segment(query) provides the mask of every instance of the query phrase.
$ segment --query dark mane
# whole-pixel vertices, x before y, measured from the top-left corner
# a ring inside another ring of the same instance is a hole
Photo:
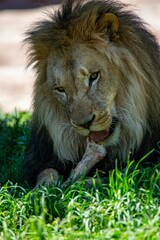
[[[24,42],[30,45],[29,58],[29,64],[33,63],[42,59],[46,59],[46,54],[50,51],[51,47],[56,47],[68,44],[72,38],[79,40],[85,41],[90,39],[93,31],[97,31],[95,28],[95,23],[99,17],[108,12],[115,14],[118,18],[120,23],[119,33],[121,37],[121,42],[124,46],[128,47],[133,51],[136,56],[138,49],[142,44],[145,51],[149,54],[154,51],[155,54],[151,56],[154,63],[159,61],[159,46],[156,39],[152,33],[148,29],[146,24],[136,14],[129,10],[129,5],[124,4],[114,1],[107,0],[89,1],[85,2],[81,0],[76,1],[74,0],[66,0],[63,4],[61,8],[55,13],[47,12],[48,20],[40,21],[37,23],[26,32],[26,38]],[[137,47],[137,51],[135,51],[136,47]]]

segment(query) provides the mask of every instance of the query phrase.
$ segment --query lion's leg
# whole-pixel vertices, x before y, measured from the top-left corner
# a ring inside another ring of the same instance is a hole
[[[66,180],[62,186],[62,187],[66,187],[66,186],[69,182],[73,183],[74,182],[83,176],[86,176],[87,174],[93,167],[96,163],[104,158],[106,154],[106,150],[104,146],[102,145],[96,144],[96,143],[92,141],[88,141],[86,150],[82,159],[78,164],[71,174],[69,178]]]
[[[36,184],[35,189],[42,185],[47,186],[51,185],[52,186],[56,185],[58,181],[59,177],[59,175],[57,171],[55,169],[51,168],[48,168],[44,170],[38,175]]]

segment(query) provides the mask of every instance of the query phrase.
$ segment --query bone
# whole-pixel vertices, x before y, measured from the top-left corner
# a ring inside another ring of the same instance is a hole
[[[68,184],[69,183],[73,183],[79,179],[86,176],[89,171],[93,168],[93,166],[104,158],[107,152],[105,147],[102,145],[100,145],[92,141],[89,141],[88,139],[86,150],[81,161],[80,161],[76,167],[72,172],[69,178],[62,184],[62,188],[65,188]]]

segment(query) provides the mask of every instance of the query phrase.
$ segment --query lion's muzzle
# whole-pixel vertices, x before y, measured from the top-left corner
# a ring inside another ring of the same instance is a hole
[[[83,122],[83,124],[76,124],[72,119],[70,120],[72,125],[79,134],[87,137],[97,143],[102,142],[107,139],[110,135],[112,135],[115,129],[118,122],[118,119],[114,117],[111,116],[111,114],[107,114],[103,112],[96,112],[96,115],[95,113],[86,118],[87,121]]]

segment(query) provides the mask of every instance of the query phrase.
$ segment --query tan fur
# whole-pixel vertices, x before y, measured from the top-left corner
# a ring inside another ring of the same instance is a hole
[[[65,163],[67,160],[75,162],[83,154],[86,144],[86,139],[91,131],[97,131],[106,130],[110,128],[113,117],[117,117],[119,121],[113,134],[101,143],[109,149],[111,158],[117,157],[121,159],[126,159],[130,150],[136,151],[141,145],[146,133],[151,133],[151,137],[155,136],[157,142],[160,135],[157,133],[160,126],[160,58],[158,45],[152,34],[151,35],[138,17],[127,11],[123,5],[113,4],[109,1],[93,1],[84,3],[81,1],[68,1],[59,13],[64,19],[60,19],[57,14],[54,18],[51,14],[49,21],[41,22],[34,30],[29,32],[27,40],[30,44],[31,48],[30,55],[30,63],[34,63],[35,68],[37,72],[37,77],[35,85],[33,105],[34,109],[33,118],[33,122],[38,124],[40,128],[45,125],[53,142],[53,148],[59,159]],[[100,75],[99,77],[90,88],[89,84],[89,78],[91,74],[98,71]],[[91,119],[94,113],[94,120],[89,128],[85,128],[85,123]],[[65,92],[58,92],[63,88]],[[63,15],[65,11],[68,18]],[[151,43],[153,46],[147,46]]]

